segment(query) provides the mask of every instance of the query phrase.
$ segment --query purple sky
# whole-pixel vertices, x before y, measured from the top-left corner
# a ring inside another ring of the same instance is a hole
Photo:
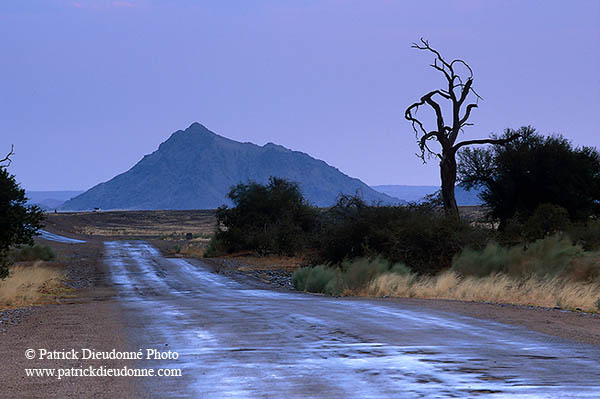
[[[423,35],[448,58],[464,58],[475,71],[475,87],[485,100],[470,118],[475,124],[462,137],[477,138],[530,124],[544,134],[561,133],[578,145],[600,146],[600,1],[485,1],[299,0],[295,1],[39,0],[1,0],[0,5],[0,126],[2,155],[14,144],[16,153],[10,170],[27,190],[86,189],[128,169],[176,131],[197,121],[225,137],[262,144],[274,142],[312,155],[369,184],[435,185],[439,182],[437,161],[425,165],[414,155],[417,148],[410,124],[403,119],[404,109],[428,90],[439,88],[443,77],[428,66],[433,57],[409,47]]]

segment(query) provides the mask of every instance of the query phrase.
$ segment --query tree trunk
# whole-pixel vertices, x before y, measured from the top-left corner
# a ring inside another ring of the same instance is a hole
[[[459,217],[458,209],[455,196],[455,186],[457,175],[457,165],[454,151],[444,151],[440,165],[442,189],[442,197],[444,209],[446,216],[451,216],[458,219]]]

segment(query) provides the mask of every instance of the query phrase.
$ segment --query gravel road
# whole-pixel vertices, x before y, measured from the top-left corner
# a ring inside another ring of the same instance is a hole
[[[363,398],[430,397],[600,397],[600,348],[558,339],[522,328],[419,307],[370,299],[333,298],[307,294],[259,289],[210,272],[201,261],[163,258],[155,248],[143,242],[114,241],[105,243],[105,258],[124,310],[125,327],[138,348],[161,348],[177,352],[179,359],[154,361],[151,367],[182,368],[183,377],[145,378],[145,388],[152,397],[245,398]]]

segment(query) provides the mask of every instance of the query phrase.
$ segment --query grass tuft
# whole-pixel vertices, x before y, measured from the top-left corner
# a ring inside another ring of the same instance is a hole
[[[64,293],[63,281],[64,275],[57,269],[49,266],[40,261],[30,264],[21,264],[15,265],[10,268],[9,275],[5,280],[0,280],[0,308],[9,308],[27,306],[35,304],[44,298],[59,295]]]
[[[389,273],[400,275],[410,274],[410,269],[402,264],[393,264],[379,257],[374,259],[362,258],[358,258],[351,261],[345,261],[341,263],[340,267],[332,267],[324,265],[301,268],[295,271],[292,277],[292,282],[295,288],[302,291],[322,293],[332,295],[351,294],[363,290],[373,279],[382,274]]]

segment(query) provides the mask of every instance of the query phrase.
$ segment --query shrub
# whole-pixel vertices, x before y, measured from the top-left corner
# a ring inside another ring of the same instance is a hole
[[[214,237],[210,253],[245,251],[253,251],[260,255],[272,253],[291,256],[305,248],[315,223],[316,211],[304,199],[297,184],[288,180],[271,177],[267,186],[252,182],[232,187],[228,195],[235,205],[233,208],[219,207],[216,214],[219,225],[225,228],[219,228]]]
[[[374,259],[358,258],[351,261],[346,261],[341,264],[342,276],[341,281],[344,290],[348,290],[354,292],[359,291],[365,287],[371,281],[378,276],[389,272],[402,275],[411,273],[410,269],[401,263],[393,264],[380,257]]]
[[[11,252],[11,257],[15,262],[26,261],[37,261],[35,260],[50,261],[55,260],[56,257],[55,254],[50,247],[36,244],[32,246],[26,246],[19,249],[16,249]]]
[[[208,258],[213,257],[224,256],[227,252],[227,245],[222,238],[215,235],[211,239],[205,252],[203,256]]]
[[[452,264],[452,269],[462,275],[469,275],[482,277],[503,271],[509,259],[509,249],[502,247],[495,242],[491,242],[482,250],[474,250],[468,247],[454,258]]]
[[[584,252],[580,246],[574,245],[570,239],[562,235],[557,235],[538,240],[531,244],[527,250],[519,249],[520,259],[517,259],[509,264],[508,274],[516,276],[527,276],[533,274],[540,276],[555,276],[567,272],[572,261],[583,256]]]
[[[335,295],[339,294],[341,290],[341,284],[337,284],[338,279],[340,273],[339,269],[328,267],[324,265],[317,265],[319,266],[301,268],[295,271],[292,277],[292,283],[297,290]]]
[[[549,203],[545,203],[537,207],[533,214],[528,217],[518,213],[508,220],[504,226],[498,237],[501,243],[505,245],[512,245],[521,244],[526,245],[546,237],[567,231],[571,228],[571,223],[568,211],[563,207]]]
[[[600,250],[600,219],[591,219],[584,222],[573,224],[567,229],[568,236],[573,239],[574,242],[582,246],[587,251],[591,251]]]
[[[531,242],[557,233],[566,231],[570,224],[569,212],[561,206],[548,203],[546,203],[537,207],[533,214],[528,218],[525,224],[523,234],[527,242]]]
[[[572,243],[570,239],[563,235],[556,235],[535,241],[527,250],[522,246],[514,246],[510,248],[503,247],[493,242],[489,243],[483,250],[466,249],[454,258],[452,270],[464,276],[472,276],[483,277],[499,273],[519,278],[527,278],[533,275],[540,277],[559,277],[577,281],[600,281],[600,254],[593,252],[585,252],[581,246]]]
[[[394,206],[370,206],[357,197],[342,196],[334,206],[319,216],[319,227],[314,245],[316,249],[315,263],[339,264],[347,259],[351,260],[362,257],[372,258],[379,256],[393,263],[404,263],[417,273],[433,274],[451,265],[452,257],[466,247],[483,248],[491,232],[481,228],[471,226],[468,222],[446,217],[435,208],[428,205]]]
[[[409,275],[411,272],[409,268],[402,264],[393,264],[379,257],[374,259],[358,258],[351,261],[345,261],[338,267],[331,267],[324,265],[301,268],[295,271],[292,277],[292,283],[297,290],[322,293],[332,295],[338,295],[344,293],[355,293],[360,292],[366,288],[369,283],[382,274],[391,273],[398,275]]]

